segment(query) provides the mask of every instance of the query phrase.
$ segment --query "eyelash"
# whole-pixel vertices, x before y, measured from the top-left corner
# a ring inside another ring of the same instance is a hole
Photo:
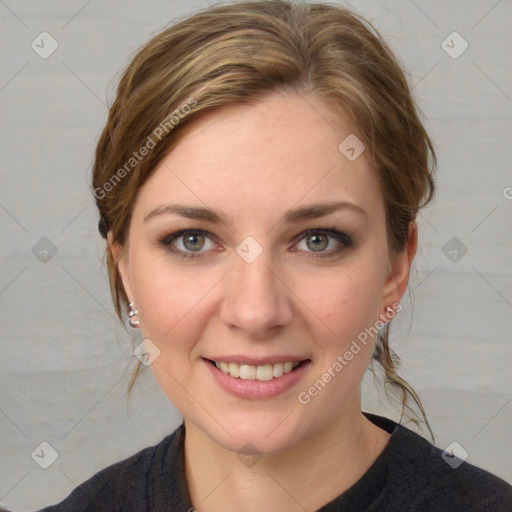
[[[313,258],[324,258],[331,257],[340,253],[345,248],[352,246],[352,239],[347,235],[334,229],[326,228],[315,228],[306,230],[295,238],[297,244],[312,234],[319,234],[328,235],[338,241],[342,246],[330,251],[317,253],[311,252]],[[213,236],[210,232],[200,229],[184,229],[168,234],[158,241],[161,245],[177,256],[191,259],[201,257],[200,253],[206,251],[195,251],[197,255],[192,251],[183,251],[174,247],[172,242],[188,234],[202,235],[212,240]]]

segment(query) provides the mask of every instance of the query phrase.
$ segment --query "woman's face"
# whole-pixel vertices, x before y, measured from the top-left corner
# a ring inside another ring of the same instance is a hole
[[[239,105],[212,112],[195,121],[181,140],[140,190],[133,211],[126,254],[119,266],[127,295],[139,311],[140,328],[151,352],[160,354],[150,365],[160,386],[184,417],[225,448],[235,451],[250,441],[262,453],[272,453],[294,446],[360,412],[359,385],[374,348],[372,335],[364,345],[357,336],[374,325],[387,306],[399,301],[405,290],[412,254],[404,252],[392,265],[389,261],[383,198],[364,151],[355,161],[351,150],[340,144],[353,132],[353,127],[312,96],[275,94],[254,105]],[[291,373],[286,362],[301,362]],[[221,371],[211,361],[227,363]],[[339,206],[323,212],[325,204]],[[173,238],[173,232],[191,230]],[[352,358],[343,356],[352,348]],[[246,378],[236,377],[237,370]]]

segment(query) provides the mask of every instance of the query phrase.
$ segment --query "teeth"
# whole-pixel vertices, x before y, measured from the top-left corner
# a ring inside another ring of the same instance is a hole
[[[271,364],[256,366],[235,363],[215,362],[216,367],[224,373],[236,378],[240,378],[246,380],[271,381],[274,378],[280,378],[283,374],[291,372],[295,367],[299,365],[299,361]]]
[[[255,380],[256,378],[257,371],[257,367],[248,365],[239,365],[239,378],[246,380]]]
[[[229,363],[228,368],[228,373],[234,377],[239,377],[240,375],[240,366],[236,363]]]

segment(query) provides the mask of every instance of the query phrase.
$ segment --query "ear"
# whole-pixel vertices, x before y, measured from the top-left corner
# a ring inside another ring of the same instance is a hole
[[[382,290],[381,309],[385,309],[395,303],[399,303],[403,296],[407,288],[412,263],[416,253],[418,236],[417,225],[415,221],[409,222],[408,237],[407,247],[397,255],[394,261],[389,263],[388,272],[385,283]]]
[[[132,303],[132,294],[130,277],[128,255],[125,247],[123,247],[118,243],[113,240],[113,236],[111,231],[109,231],[107,237],[108,245],[113,258],[116,263],[128,301]]]

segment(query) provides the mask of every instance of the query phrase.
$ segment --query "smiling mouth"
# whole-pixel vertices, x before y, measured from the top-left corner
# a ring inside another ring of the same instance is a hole
[[[210,363],[225,374],[235,378],[247,380],[269,381],[280,378],[285,374],[293,372],[298,368],[311,361],[309,359],[298,361],[293,361],[282,363],[268,364],[256,366],[235,363],[233,362],[230,363],[205,359]]]

